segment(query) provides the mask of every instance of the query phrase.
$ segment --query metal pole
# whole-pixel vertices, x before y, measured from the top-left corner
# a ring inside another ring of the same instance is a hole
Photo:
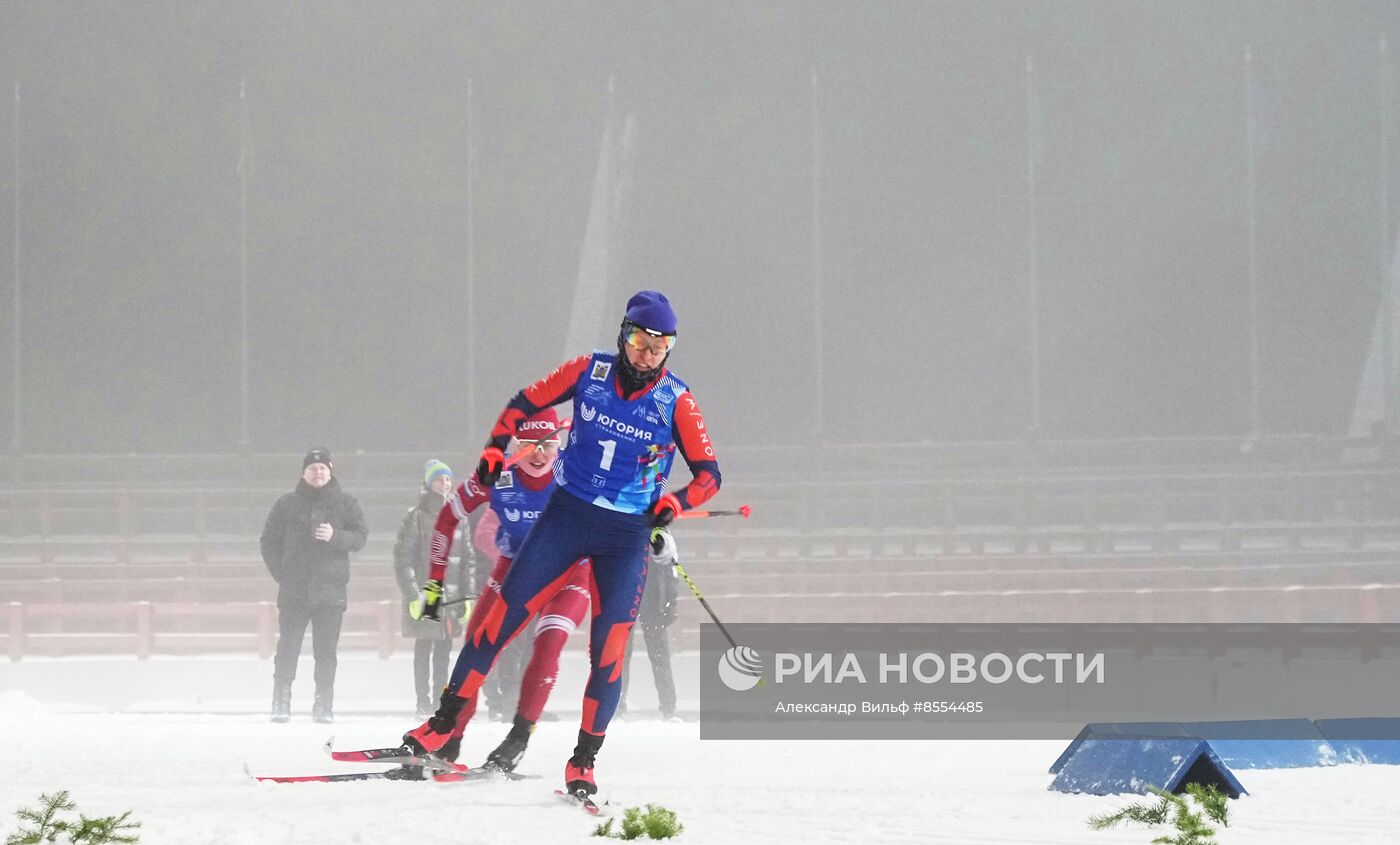
[[[1253,61],[1251,48],[1247,45],[1244,52],[1246,75],[1247,112],[1247,182],[1248,236],[1249,335],[1250,341],[1250,434],[1257,437],[1261,432],[1259,399],[1260,377],[1259,294],[1258,286],[1255,143],[1255,127]]]
[[[20,85],[17,81],[14,86],[14,111],[12,144],[13,162],[13,331],[13,415],[11,449],[17,455],[22,444],[21,411],[22,390],[21,365],[21,224],[20,135],[21,98]]]
[[[475,322],[474,311],[475,267],[474,212],[474,81],[470,76],[467,82],[466,125],[466,266],[465,317],[465,394],[466,417],[473,425],[477,424],[474,356],[472,352]]]
[[[813,239],[812,274],[813,364],[815,381],[813,423],[813,435],[822,434],[824,421],[824,366],[823,335],[823,247],[821,217],[821,151],[820,144],[817,70],[814,64],[811,71],[812,123],[812,233]]]
[[[1028,290],[1030,365],[1030,431],[1039,432],[1041,425],[1041,400],[1040,349],[1037,212],[1036,183],[1036,162],[1037,128],[1033,68],[1033,58],[1028,54],[1026,61],[1027,157],[1028,217],[1027,243],[1028,255]]]
[[[250,445],[249,407],[250,403],[249,376],[249,300],[247,210],[247,187],[250,165],[249,159],[250,153],[248,110],[245,80],[240,80],[240,147],[238,169],[240,188],[240,384],[241,388],[240,447],[246,450]]]
[[[1394,333],[1394,306],[1391,288],[1390,270],[1391,264],[1391,239],[1389,217],[1389,184],[1388,167],[1390,136],[1390,71],[1387,42],[1383,34],[1379,41],[1380,124],[1380,161],[1379,200],[1381,235],[1381,271],[1379,292],[1381,300],[1383,359],[1383,417],[1385,432],[1394,432],[1396,407]]]

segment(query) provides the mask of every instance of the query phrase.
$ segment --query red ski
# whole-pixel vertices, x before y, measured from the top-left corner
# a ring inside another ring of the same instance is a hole
[[[391,762],[411,766],[420,766],[439,772],[467,772],[469,767],[428,754],[423,755],[406,746],[351,750],[337,750],[333,748],[334,737],[330,737],[323,747],[326,753],[334,760],[348,762]]]
[[[442,783],[475,782],[482,783],[523,780],[531,776],[501,772],[485,768],[459,771],[434,772],[421,766],[411,765],[402,765],[396,768],[381,771],[292,776],[259,776],[248,773],[250,777],[259,782],[282,783],[325,783],[379,780],[431,781]]]
[[[568,804],[579,807],[591,815],[597,816],[601,814],[607,802],[601,805],[595,802],[587,792],[581,789],[571,794],[559,789],[555,789],[554,794]]]

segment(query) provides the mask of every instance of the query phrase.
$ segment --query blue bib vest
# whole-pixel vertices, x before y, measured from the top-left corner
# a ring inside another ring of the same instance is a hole
[[[576,385],[569,443],[556,464],[555,478],[561,487],[579,498],[608,509],[628,513],[644,513],[664,493],[676,447],[671,430],[678,397],[689,390],[687,385],[669,372],[637,399],[629,401],[618,396],[614,383],[615,353],[595,351]]]
[[[502,555],[513,558],[540,514],[555,487],[553,483],[545,485],[542,490],[532,491],[521,482],[522,470],[515,466],[504,472],[491,492],[490,507],[497,514],[500,524],[496,537],[496,545]]]

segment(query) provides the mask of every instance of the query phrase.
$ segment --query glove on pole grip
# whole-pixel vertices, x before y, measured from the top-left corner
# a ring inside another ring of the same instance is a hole
[[[483,450],[475,473],[478,483],[484,488],[491,489],[499,479],[504,468],[504,453],[498,448],[492,446]]]
[[[652,528],[663,528],[669,525],[682,511],[681,503],[674,494],[666,493],[650,508],[650,524]]]
[[[409,616],[416,620],[426,619],[436,621],[440,619],[440,611],[443,594],[443,587],[441,582],[435,579],[429,579],[420,591],[419,597],[411,602],[409,606]]]

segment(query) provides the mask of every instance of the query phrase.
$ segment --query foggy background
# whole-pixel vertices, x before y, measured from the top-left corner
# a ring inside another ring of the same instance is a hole
[[[1394,70],[1380,43],[1400,44],[1400,6],[1386,2],[1107,2],[592,4],[142,3],[7,3],[0,7],[0,182],[0,275],[5,276],[0,429],[13,452],[232,452],[300,451],[315,441],[336,450],[474,450],[512,392],[593,345],[610,349],[626,296],[643,286],[665,290],[680,312],[680,341],[670,365],[693,386],[718,447],[777,444],[812,435],[829,442],[1017,439],[1032,426],[1031,246],[1039,300],[1040,433],[1060,438],[1251,433],[1249,122],[1253,117],[1259,431],[1343,435],[1350,424],[1391,251],[1396,146],[1382,159]],[[606,132],[615,153],[628,126],[626,168],[614,159],[600,310],[583,345],[565,348]],[[247,279],[247,431],[242,430],[242,280]]]

